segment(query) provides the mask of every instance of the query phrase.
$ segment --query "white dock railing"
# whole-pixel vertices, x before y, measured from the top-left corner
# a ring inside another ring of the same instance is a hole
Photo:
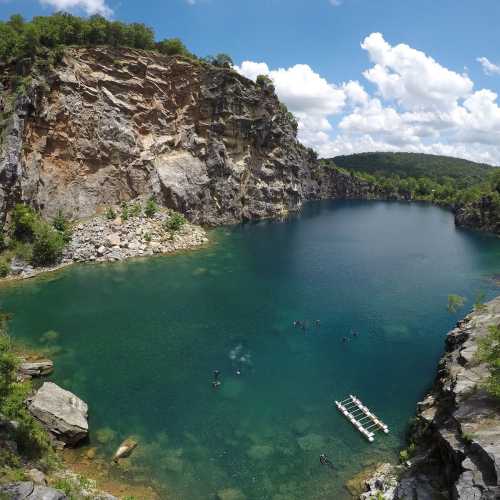
[[[380,430],[387,434],[389,431],[388,426],[385,424],[375,415],[356,397],[350,394],[349,397],[341,401],[335,401],[335,404],[339,410],[353,425],[363,436],[367,438],[369,442],[374,442],[374,431]]]

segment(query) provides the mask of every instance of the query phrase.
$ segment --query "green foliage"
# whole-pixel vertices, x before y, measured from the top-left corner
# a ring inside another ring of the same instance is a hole
[[[8,22],[0,22],[0,60],[7,62],[19,61],[23,59],[33,60],[37,55],[43,54],[49,65],[56,64],[62,60],[64,46],[94,46],[105,45],[113,47],[126,47],[149,50],[155,49],[166,55],[179,55],[194,58],[179,38],[166,39],[156,43],[154,32],[150,27],[140,23],[125,23],[117,20],[111,21],[99,15],[93,15],[88,18],[84,18],[61,12],[48,16],[36,16],[30,21],[26,21],[19,15],[12,16]],[[214,58],[215,63],[224,65],[229,57],[221,54]]]
[[[447,309],[449,313],[455,313],[461,308],[465,305],[466,298],[458,295],[452,294],[448,296],[448,302]]]
[[[147,202],[146,205],[145,210],[145,214],[148,218],[152,218],[156,213],[158,210],[158,206],[154,198],[151,197]]]
[[[151,233],[148,232],[144,234],[144,240],[148,243],[150,243],[152,241],[152,237]]]
[[[165,39],[161,41],[156,44],[156,48],[160,53],[171,56],[175,55],[179,55],[191,58],[195,56],[186,48],[186,47],[182,41],[178,38],[173,38],[169,39]]]
[[[129,215],[132,217],[138,217],[140,216],[142,212],[142,208],[140,204],[139,203],[135,203],[129,206]]]
[[[490,326],[488,335],[480,340],[479,343],[478,356],[481,362],[487,363],[490,370],[490,375],[485,384],[486,390],[495,397],[500,398],[500,325]]]
[[[61,235],[63,239],[64,243],[68,243],[71,241],[72,233],[69,219],[65,216],[61,209],[60,209],[55,217],[52,221],[52,225]]]
[[[218,67],[223,67],[230,68],[233,66],[233,62],[232,58],[228,55],[223,53],[221,53],[214,56],[207,56],[203,58],[203,61]]]
[[[17,422],[18,426],[14,437],[21,453],[27,457],[38,459],[42,457],[48,458],[52,451],[48,436],[40,424],[33,419],[26,408],[24,402],[31,390],[31,384],[27,382],[17,382],[17,367],[19,361],[13,350],[12,344],[8,334],[7,327],[8,316],[2,313],[0,317],[0,413]]]
[[[164,225],[165,229],[166,229],[171,232],[175,232],[181,229],[181,228],[186,222],[186,221],[185,217],[181,214],[177,212],[172,212],[167,220],[165,221]]]
[[[7,260],[3,258],[1,259],[0,260],[0,278],[4,278],[5,277],[9,274],[10,270],[10,266]]]
[[[39,218],[35,211],[30,207],[24,204],[17,204],[12,211],[12,232],[15,239],[19,241],[32,241],[34,237]]]
[[[33,253],[31,261],[34,266],[41,266],[52,265],[58,262],[62,256],[62,253],[65,243],[63,235],[52,227],[45,223],[41,223],[37,227],[33,244]]]
[[[112,207],[108,207],[105,215],[108,220],[113,220],[116,218],[116,214]]]
[[[256,80],[256,84],[262,87],[269,88],[267,87],[272,87],[274,90],[274,86],[273,82],[269,76],[262,74],[257,76]]]
[[[485,298],[485,292],[481,290],[479,290],[476,294],[475,298],[474,307],[475,311],[480,311],[484,310],[486,306],[485,306],[484,302]]]
[[[124,221],[128,220],[130,214],[128,205],[124,202],[121,206],[121,219]]]
[[[457,183],[457,188],[462,189],[486,181],[495,169],[489,165],[472,162],[467,160],[442,156],[414,153],[362,153],[345,156],[338,156],[330,160],[339,166],[354,171],[365,172],[379,176],[387,176],[396,175],[402,178],[413,177],[418,179],[424,177],[440,184],[446,183],[446,179],[451,180]]]

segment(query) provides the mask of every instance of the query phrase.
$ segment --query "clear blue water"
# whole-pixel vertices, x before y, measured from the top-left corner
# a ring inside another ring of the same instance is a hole
[[[50,346],[57,366],[52,378],[90,403],[91,444],[107,459],[122,439],[135,434],[141,443],[131,459],[115,472],[130,480],[153,481],[163,488],[165,498],[206,499],[227,488],[239,489],[248,499],[299,500],[348,497],[343,485],[346,479],[375,461],[393,457],[401,446],[407,421],[414,413],[415,405],[432,383],[447,331],[466,310],[451,316],[446,310],[448,293],[466,295],[470,309],[476,291],[483,290],[491,297],[497,291],[492,276],[500,272],[500,239],[455,228],[451,213],[428,205],[378,202],[329,202],[312,203],[285,221],[266,221],[219,229],[212,234],[214,245],[191,253],[109,265],[77,265],[51,277],[25,282],[0,290],[2,306],[13,313],[12,332],[15,337],[36,346]],[[369,445],[336,410],[332,401],[356,393],[391,427],[391,435],[377,435],[375,443]],[[337,468],[333,471],[319,465],[319,453],[327,453]],[[213,369],[221,370],[221,388],[213,391],[211,384]],[[291,325],[296,318],[312,323],[305,333]],[[60,333],[54,341],[42,335],[51,329]],[[321,319],[320,329],[311,326],[314,319]],[[349,335],[354,328],[359,337]]]

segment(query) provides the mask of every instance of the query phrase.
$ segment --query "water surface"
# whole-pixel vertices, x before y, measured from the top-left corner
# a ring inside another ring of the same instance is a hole
[[[452,214],[439,208],[417,204],[373,202],[313,202],[285,221],[265,221],[216,230],[214,245],[196,252],[109,265],[74,266],[48,279],[29,281],[0,291],[3,307],[15,314],[11,329],[16,338],[52,349],[57,368],[52,379],[85,399],[90,405],[91,442],[107,460],[122,439],[135,434],[141,444],[130,460],[122,465],[129,480],[155,481],[163,487],[165,499],[214,499],[217,492],[229,488],[240,490],[248,500],[301,500],[349,497],[342,486],[346,479],[374,461],[393,458],[404,437],[405,426],[434,377],[437,361],[443,350],[445,334],[457,317],[446,313],[447,294],[456,293],[467,296],[469,308],[478,289],[495,294],[492,275],[500,272],[500,239],[454,228]],[[377,435],[375,443],[369,445],[336,410],[332,402],[350,393],[358,395],[391,427],[391,435]],[[319,465],[319,453],[327,453],[337,468],[333,471]],[[213,369],[221,370],[219,390],[211,389]],[[296,319],[310,322],[306,332],[291,325]],[[322,322],[319,328],[312,325],[317,318]]]

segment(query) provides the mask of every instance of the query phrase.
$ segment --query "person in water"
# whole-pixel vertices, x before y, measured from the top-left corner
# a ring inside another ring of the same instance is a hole
[[[213,374],[214,376],[214,381],[217,381],[219,377],[220,373],[220,371],[218,370],[214,370]]]
[[[319,328],[321,325],[321,323],[319,319],[316,319],[315,322],[315,326]]]
[[[221,383],[219,380],[214,380],[212,383],[213,390],[214,389],[218,389],[220,387]]]
[[[333,464],[329,459],[326,454],[325,455],[324,453],[320,455],[320,461],[321,465],[326,465],[330,467],[332,469],[334,468]]]
[[[347,343],[348,339],[348,338],[344,336],[342,339],[343,344],[344,343]]]

